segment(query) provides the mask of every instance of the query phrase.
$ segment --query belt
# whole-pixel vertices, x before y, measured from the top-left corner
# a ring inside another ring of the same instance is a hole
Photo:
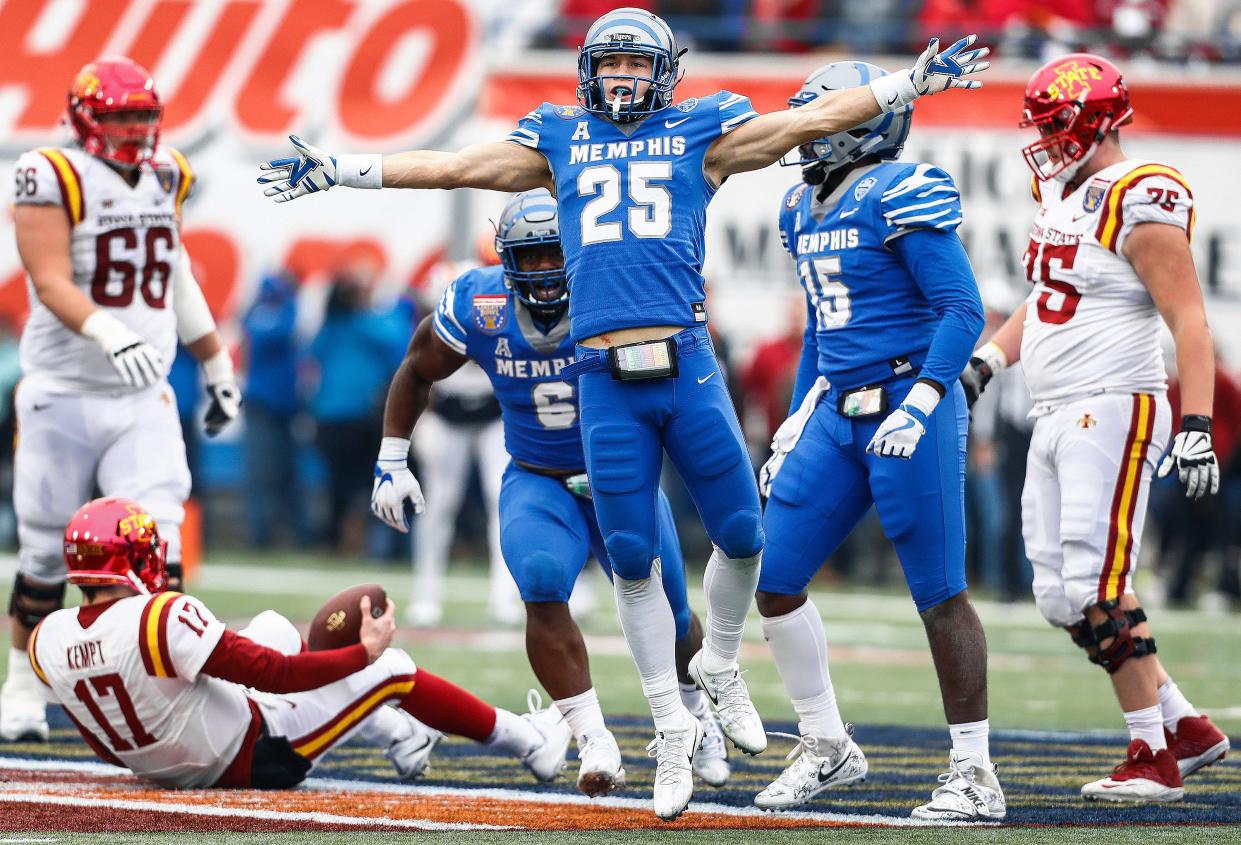
[[[585,469],[562,469],[546,467],[530,464],[513,458],[513,463],[522,469],[537,475],[563,480],[573,476],[585,473]]]
[[[600,349],[592,347],[586,347],[579,344],[576,348],[576,361],[561,371],[562,377],[572,379],[584,373],[600,371],[609,371],[609,362],[607,348]],[[710,336],[705,326],[696,326],[683,329],[666,339],[675,341],[679,352],[687,352],[699,347],[704,343],[710,344]]]

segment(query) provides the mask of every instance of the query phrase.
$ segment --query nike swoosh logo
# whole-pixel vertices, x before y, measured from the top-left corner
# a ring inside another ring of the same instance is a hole
[[[855,208],[843,212],[838,216],[842,219],[850,216],[856,213],[859,209]]]
[[[899,99],[899,94],[893,94],[887,101],[886,105],[891,106],[897,103]]]
[[[1088,213],[1084,213],[1086,214],[1079,215],[1072,218],[1072,222],[1077,222],[1091,215]]]
[[[708,375],[704,377],[697,380],[698,384],[703,384],[715,375],[717,373],[713,372]]]
[[[359,171],[359,176],[366,176],[372,168],[373,165],[367,165],[366,169]]]
[[[665,128],[674,128],[687,121],[690,118],[688,117],[675,121],[665,121]]]
[[[848,759],[848,754],[846,754],[838,764],[825,774],[823,773],[822,769],[819,770],[818,775],[818,779],[820,783],[824,783],[831,779],[834,774],[840,770]]]
[[[32,410],[37,411],[41,411],[51,406],[49,402],[45,404],[36,404],[32,405]]]

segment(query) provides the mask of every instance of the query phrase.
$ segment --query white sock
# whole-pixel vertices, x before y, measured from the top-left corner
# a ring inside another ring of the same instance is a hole
[[[416,734],[427,734],[431,730],[405,711],[398,712],[394,707],[384,706],[373,712],[359,727],[359,734],[374,745],[385,748],[395,742]]]
[[[713,551],[706,568],[704,583],[708,612],[706,621],[702,665],[704,671],[712,674],[728,671],[736,666],[747,614],[753,601],[760,570],[762,553],[751,557],[730,559],[717,547]]]
[[[1150,749],[1154,752],[1167,747],[1163,729],[1163,722],[1161,710],[1159,705],[1123,713],[1124,718],[1130,733],[1131,740],[1141,739],[1146,742]]]
[[[596,691],[593,687],[580,694],[555,701],[554,704],[569,724],[576,739],[580,742],[587,733],[598,733],[607,731]]]
[[[953,752],[972,753],[981,755],[984,765],[990,765],[989,748],[989,719],[979,721],[949,725],[952,748]]]
[[[830,677],[825,630],[817,608],[808,598],[802,606],[786,615],[762,618],[762,630],[792,703],[805,733],[827,739],[838,739],[847,735],[838,707]]]
[[[1179,720],[1186,717],[1195,717],[1200,715],[1180,690],[1174,680],[1169,677],[1167,681],[1158,688],[1159,703],[1163,725],[1170,731],[1174,733]]]
[[[701,721],[709,716],[709,700],[703,691],[694,684],[678,683],[681,701],[690,713]]]
[[[7,676],[7,681],[12,684],[14,688],[38,688],[40,684],[30,664],[28,656],[25,650],[11,647],[9,657]]]
[[[522,759],[545,740],[536,727],[527,720],[510,711],[496,707],[496,724],[491,735],[485,743],[485,747],[506,751]]]
[[[663,587],[660,561],[656,558],[649,578],[632,580],[614,577],[614,588],[619,618],[625,638],[639,673],[644,694],[648,701],[656,728],[677,727],[682,723],[678,717],[684,708],[680,701],[675,661],[675,621]]]

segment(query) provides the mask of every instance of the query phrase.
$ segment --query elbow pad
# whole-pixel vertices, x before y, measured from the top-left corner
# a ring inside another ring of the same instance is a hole
[[[180,258],[173,271],[173,306],[176,319],[178,339],[184,344],[188,345],[202,338],[215,330],[216,326],[201,289],[194,276],[187,251],[182,248]]]

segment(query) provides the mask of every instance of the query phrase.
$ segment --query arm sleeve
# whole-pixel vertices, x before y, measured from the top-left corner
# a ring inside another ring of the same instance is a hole
[[[451,283],[440,297],[433,320],[433,327],[438,337],[452,349],[462,355],[468,355],[467,349],[469,317],[468,312],[470,305],[469,300],[468,281],[462,277]]]
[[[527,114],[519,121],[518,125],[504,140],[515,143],[537,150],[539,149],[544,113],[548,104],[544,103],[543,105]]]
[[[313,690],[344,678],[367,667],[367,653],[361,643],[340,649],[287,655],[226,630],[200,671],[205,674],[264,692],[280,694]]]
[[[803,338],[803,344],[789,410],[790,415],[799,408],[806,394],[814,384],[819,374],[816,324],[817,322],[813,307],[807,298],[807,318]]]
[[[67,167],[67,159],[56,150],[29,150],[19,158],[14,168],[14,203],[18,205],[51,205],[67,207],[66,193],[72,188],[66,181],[72,181],[73,173],[62,174],[58,171],[57,164]]]
[[[204,337],[216,329],[216,325],[200,286],[193,274],[192,266],[187,252],[182,246],[179,259],[173,270],[173,309],[175,314],[178,337],[183,344],[190,344]]]
[[[889,230],[884,242],[889,244],[895,239],[919,229],[954,231],[963,220],[959,191],[948,174],[942,170],[927,164],[911,165],[891,182],[881,197],[881,212]]]
[[[893,249],[940,318],[919,377],[930,379],[947,389],[958,379],[972,354],[984,325],[984,313],[976,280],[963,246],[955,231],[941,231],[934,228],[919,228],[893,242]]]
[[[1104,199],[1105,206],[1096,231],[1097,240],[1106,248],[1118,254],[1122,252],[1125,240],[1135,225],[1151,222],[1168,224],[1183,229],[1190,238],[1195,220],[1193,195],[1183,176],[1173,168],[1162,165],[1154,164],[1138,167],[1115,182]]]
[[[720,91],[715,95],[718,105],[720,128],[720,135],[725,135],[759,115],[753,108],[749,98],[745,96],[726,91]]]

